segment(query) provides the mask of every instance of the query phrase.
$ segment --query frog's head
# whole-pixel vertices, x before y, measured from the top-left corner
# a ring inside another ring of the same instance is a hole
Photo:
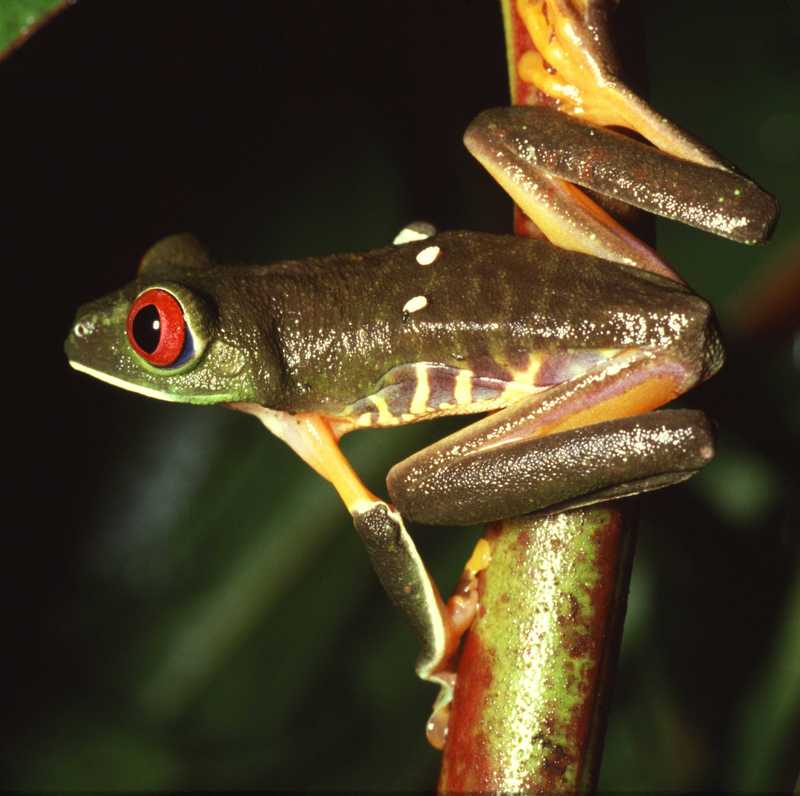
[[[246,401],[269,405],[273,404],[278,382],[277,362],[267,361],[273,353],[270,345],[255,347],[251,328],[247,329],[224,299],[225,281],[217,276],[221,269],[212,267],[205,253],[193,238],[182,235],[168,238],[153,247],[143,258],[137,279],[122,289],[80,308],[65,345],[66,353],[72,367],[119,387],[164,400],[203,404]]]

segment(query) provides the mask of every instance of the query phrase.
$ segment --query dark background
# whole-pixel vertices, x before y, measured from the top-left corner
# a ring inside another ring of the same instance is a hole
[[[0,66],[2,169],[0,220],[5,309],[5,516],[3,542],[3,784],[19,788],[426,788],[434,784],[439,760],[422,735],[434,690],[413,678],[414,641],[381,595],[345,514],[328,488],[252,419],[226,411],[163,404],[113,389],[68,369],[61,347],[77,305],[129,280],[144,249],[166,233],[193,230],[220,260],[276,259],[385,245],[409,219],[424,218],[443,228],[510,229],[510,204],[460,145],[463,128],[480,109],[508,101],[500,13],[493,2],[211,3],[84,1],[57,18]],[[662,250],[692,284],[718,306],[731,353],[726,371],[692,398],[721,422],[720,458],[692,482],[645,498],[640,541],[601,782],[605,788],[788,788],[800,771],[800,613],[798,468],[800,343],[789,334],[756,339],[740,334],[744,297],[798,255],[800,16],[791,2],[717,2],[629,3],[642,11],[653,104],[778,194],[784,207],[783,225],[770,248],[747,249],[671,223],[658,226]],[[440,424],[354,435],[344,447],[375,490],[390,464],[443,432]],[[474,542],[475,531],[420,529],[416,535],[446,593]]]

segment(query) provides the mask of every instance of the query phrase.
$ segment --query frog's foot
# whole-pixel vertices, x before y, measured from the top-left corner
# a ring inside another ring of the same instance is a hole
[[[452,672],[443,672],[439,680],[440,691],[429,718],[426,724],[426,737],[431,746],[440,751],[444,748],[447,738],[450,714],[450,709],[455,689],[456,674]]]
[[[478,582],[478,575],[489,566],[491,559],[491,548],[489,542],[482,537],[477,543],[470,558],[467,562],[454,592],[446,606],[451,629],[459,642],[463,635],[469,628],[474,620],[477,613],[479,603]]]
[[[591,123],[633,130],[659,148],[679,158],[717,168],[728,168],[714,152],[671,123],[639,97],[620,79],[605,10],[600,8],[609,4],[587,3],[583,0],[517,0],[506,11],[508,23],[518,34],[509,40],[515,44],[509,54],[513,103],[518,104],[551,104],[564,113],[579,117]]]
[[[426,736],[430,744],[437,749],[443,749],[447,736],[451,703],[453,698],[457,676],[454,670],[457,664],[457,652],[464,634],[469,630],[478,613],[479,605],[479,591],[478,574],[489,566],[491,558],[491,548],[489,542],[482,538],[477,543],[470,558],[466,564],[455,590],[445,607],[447,625],[449,634],[448,655],[444,661],[436,662],[439,668],[434,671],[426,671],[424,666],[418,663],[417,672],[421,678],[439,684],[440,690],[426,725]]]

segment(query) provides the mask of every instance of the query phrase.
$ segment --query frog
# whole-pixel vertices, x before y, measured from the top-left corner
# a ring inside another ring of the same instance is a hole
[[[379,579],[420,640],[417,675],[441,687],[433,714],[442,716],[455,688],[451,662],[478,606],[474,587],[444,602],[405,524],[472,525],[526,514],[562,511],[658,489],[686,480],[713,459],[714,435],[710,421],[699,410],[660,408],[719,371],[725,357],[714,312],[654,251],[639,241],[582,188],[747,244],[765,241],[775,222],[778,205],[771,196],[647,106],[608,71],[596,27],[577,17],[570,3],[548,2],[551,14],[531,20],[534,42],[538,24],[578,31],[578,54],[589,65],[572,81],[590,85],[573,111],[555,102],[482,111],[465,131],[464,144],[522,209],[530,237],[467,231],[437,232],[429,223],[410,223],[389,246],[370,251],[252,265],[217,264],[197,239],[187,234],[170,235],[145,253],[133,282],[79,309],[64,348],[71,367],[110,384],[155,399],[202,405],[219,404],[254,416],[330,483],[349,513]],[[398,463],[387,474],[388,501],[367,489],[338,446],[342,436],[356,430],[398,426],[441,417],[481,413],[486,416]],[[527,65],[529,77],[557,97],[551,64],[561,64],[551,34],[537,37],[547,65]],[[481,543],[465,568],[473,574],[487,566],[489,554]],[[613,129],[621,120],[647,140],[642,142]]]

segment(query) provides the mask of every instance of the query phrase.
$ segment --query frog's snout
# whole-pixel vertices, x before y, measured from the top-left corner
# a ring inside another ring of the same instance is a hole
[[[72,367],[80,370],[88,368],[101,368],[108,354],[114,347],[115,332],[119,333],[115,324],[109,322],[108,314],[94,306],[88,305],[79,308],[64,344],[65,353]]]

